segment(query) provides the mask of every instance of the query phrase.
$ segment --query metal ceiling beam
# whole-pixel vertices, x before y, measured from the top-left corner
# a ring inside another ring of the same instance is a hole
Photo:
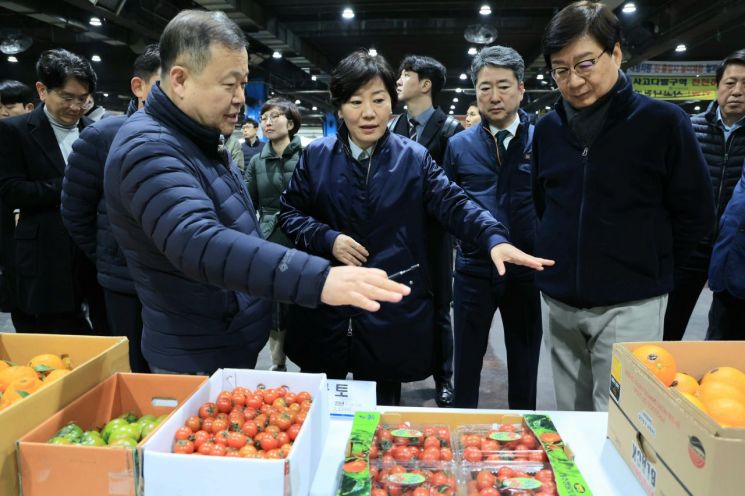
[[[135,20],[131,20],[116,13],[100,7],[93,5],[90,0],[63,0],[67,3],[95,15],[95,16],[107,19],[111,23],[123,27],[132,32],[151,40],[159,40],[161,32],[157,30],[150,29]]]

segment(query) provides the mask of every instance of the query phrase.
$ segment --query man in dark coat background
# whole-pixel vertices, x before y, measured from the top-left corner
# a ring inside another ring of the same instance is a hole
[[[459,122],[432,105],[446,81],[446,69],[441,63],[430,57],[411,54],[402,61],[398,72],[400,76],[396,84],[397,96],[407,107],[407,112],[391,120],[388,128],[397,134],[408,137],[424,146],[438,165],[442,166],[442,160],[450,137],[464,129]],[[450,307],[452,299],[452,239],[438,223],[428,218],[427,235],[429,240],[428,255],[435,298],[435,354],[434,358],[435,368],[434,377],[436,388],[435,400],[438,406],[445,407],[453,405],[453,332],[450,315]]]
[[[0,176],[0,196],[5,207],[21,210],[15,233],[15,261],[18,307],[34,318],[22,331],[27,332],[88,334],[92,331],[82,307],[84,301],[87,305],[95,333],[108,333],[102,291],[96,280],[94,265],[72,241],[63,225],[60,213],[60,195],[65,165],[79,132],[91,122],[82,117],[87,97],[95,91],[97,77],[89,62],[80,56],[63,49],[55,49],[42,52],[36,67],[38,78],[36,88],[42,103],[36,110],[24,115],[0,121],[0,156],[3,160]]]

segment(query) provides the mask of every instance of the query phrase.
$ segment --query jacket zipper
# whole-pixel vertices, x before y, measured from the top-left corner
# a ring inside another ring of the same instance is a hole
[[[350,318],[348,322],[347,337],[353,337],[353,331],[352,322],[352,318]]]
[[[723,157],[723,161],[721,174],[716,202],[716,215],[714,220],[714,224],[712,242],[715,241],[718,235],[720,212],[721,202],[721,198],[723,190],[723,185],[725,180],[726,170],[730,149],[733,141],[734,141],[733,137],[734,133],[731,133],[728,140],[727,139],[726,148]]]
[[[585,146],[582,152],[583,172],[581,197],[577,233],[577,258],[576,263],[575,286],[577,300],[581,302],[580,293],[581,284],[580,286],[581,248],[581,243],[582,223],[584,207],[585,197],[587,171],[589,148],[589,146]]]

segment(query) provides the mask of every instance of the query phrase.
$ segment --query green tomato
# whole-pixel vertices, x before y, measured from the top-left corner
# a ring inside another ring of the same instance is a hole
[[[148,415],[144,415],[136,422],[143,424],[141,423],[156,421],[157,417],[153,415],[147,414]]]
[[[133,423],[137,422],[138,418],[133,412],[128,412],[124,414],[119,417],[124,419],[129,423]]]
[[[154,430],[159,426],[159,423],[155,420],[141,424],[142,429],[141,430],[142,438],[146,437]]]
[[[104,441],[108,442],[111,432],[116,428],[121,426],[128,425],[128,423],[125,419],[121,418],[116,418],[107,423],[103,429],[101,433]]]
[[[68,438],[59,436],[56,436],[49,439],[48,443],[51,444],[66,445],[70,445],[74,443]]]
[[[116,426],[110,433],[107,442],[110,444],[113,440],[123,438],[130,438],[138,442],[140,438],[140,431],[137,425],[131,424],[125,424],[127,425]]]
[[[168,414],[165,414],[158,417],[157,416],[157,420],[158,424],[162,423],[168,416]]]
[[[80,440],[83,434],[83,430],[79,426],[74,423],[69,423],[57,432],[56,436],[66,438],[74,442]]]
[[[117,447],[132,448],[136,448],[138,442],[133,439],[129,438],[120,438],[113,441],[109,443],[109,447]]]
[[[95,436],[91,435],[89,436],[84,435],[80,442],[81,445],[88,446],[107,446],[106,442],[102,439],[100,435]]]

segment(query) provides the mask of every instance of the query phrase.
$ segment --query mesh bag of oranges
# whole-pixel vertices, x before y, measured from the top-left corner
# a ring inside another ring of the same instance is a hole
[[[16,364],[0,359],[0,410],[4,409],[57,380],[71,372],[72,368],[72,363],[67,355],[43,354],[34,357],[25,365]]]
[[[677,391],[685,398],[708,415],[723,427],[745,428],[745,372],[735,367],[725,365],[711,369],[702,376],[698,378],[679,370],[674,356],[661,345],[649,344],[640,346],[633,351],[633,355],[645,365],[649,371],[659,379],[664,385]]]

